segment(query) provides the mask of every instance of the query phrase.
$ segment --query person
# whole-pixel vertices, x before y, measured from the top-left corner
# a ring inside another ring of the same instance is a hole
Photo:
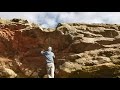
[[[46,51],[41,51],[41,55],[42,54],[46,57],[47,71],[48,78],[54,78],[55,67],[54,62],[55,55],[54,54],[52,51],[52,47],[48,47],[48,50]]]

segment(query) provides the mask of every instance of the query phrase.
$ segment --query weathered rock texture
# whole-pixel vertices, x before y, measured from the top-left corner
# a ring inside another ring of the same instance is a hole
[[[0,60],[1,66],[0,73],[0,77],[13,78],[17,77],[18,78],[32,78],[30,77],[37,78],[41,78],[45,77],[46,71],[46,65],[44,57],[40,54],[40,51],[44,49],[45,51],[49,46],[53,47],[53,50],[56,56],[55,63],[56,68],[55,77],[60,78],[104,78],[108,77],[115,78],[119,78],[120,74],[120,25],[112,24],[91,24],[69,23],[61,23],[54,29],[41,28],[41,27],[33,23],[28,22],[27,20],[15,19],[9,20],[5,20],[1,19],[0,22]],[[8,73],[9,71],[13,73]]]

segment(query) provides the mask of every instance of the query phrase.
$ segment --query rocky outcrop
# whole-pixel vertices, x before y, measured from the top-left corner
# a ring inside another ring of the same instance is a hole
[[[10,68],[12,67],[12,63],[11,62],[13,61],[7,58],[0,57],[0,78],[16,78],[17,76],[17,74]],[[15,67],[14,66],[14,68],[15,68]]]
[[[29,22],[26,20],[19,19],[5,20],[1,19],[0,22],[0,59],[0,63],[4,63],[4,67],[8,68],[6,69],[1,69],[0,74],[1,72],[0,77],[4,76],[8,77],[18,77],[23,78],[27,77],[28,78],[32,77],[37,78],[45,78],[46,76],[46,63],[44,58],[40,53],[40,51],[44,49],[45,50],[49,46],[53,47],[54,52],[56,56],[55,63],[56,69],[55,73],[55,77],[60,78],[95,78],[114,77],[119,78],[120,74],[119,72],[120,62],[120,46],[119,48],[120,42],[120,25],[112,24],[93,24],[71,23],[59,23],[57,27],[54,29],[47,28],[43,28],[36,24]],[[1,73],[6,70],[12,72],[12,74],[8,73],[8,76],[6,74]],[[10,62],[5,60],[10,60]]]

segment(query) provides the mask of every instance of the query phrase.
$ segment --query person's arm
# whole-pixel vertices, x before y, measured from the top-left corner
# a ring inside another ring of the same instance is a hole
[[[55,58],[55,54],[53,52],[53,58]]]
[[[41,50],[41,54],[44,54],[46,52],[42,51]]]
[[[55,58],[55,54],[53,52],[54,63],[56,66],[57,62]]]

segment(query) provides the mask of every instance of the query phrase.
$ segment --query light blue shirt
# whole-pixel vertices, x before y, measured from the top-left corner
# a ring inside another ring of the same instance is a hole
[[[56,57],[55,56],[53,52],[49,51],[41,51],[41,55],[42,53],[46,58],[46,62],[49,63],[54,63],[54,59],[52,59]]]

